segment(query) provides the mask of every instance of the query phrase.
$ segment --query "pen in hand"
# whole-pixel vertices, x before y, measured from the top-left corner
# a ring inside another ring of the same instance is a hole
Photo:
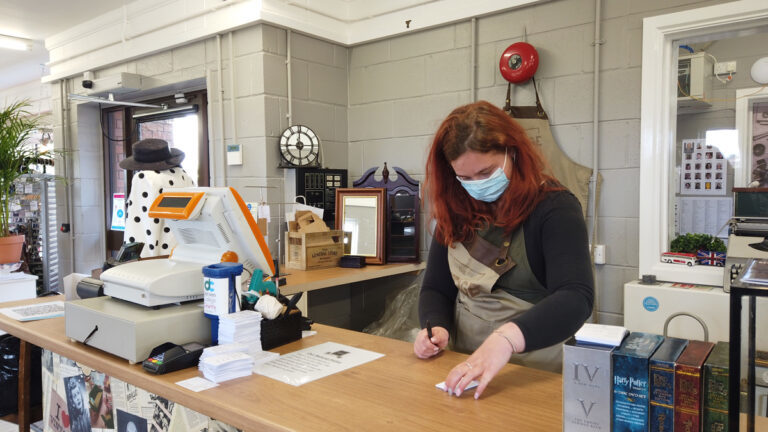
[[[433,336],[431,323],[430,322],[428,319],[426,322],[426,327],[428,339],[432,342],[431,340]]]

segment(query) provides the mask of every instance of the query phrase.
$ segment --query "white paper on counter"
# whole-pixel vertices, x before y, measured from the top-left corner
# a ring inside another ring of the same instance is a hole
[[[304,384],[383,357],[383,354],[357,348],[333,342],[328,342],[283,355],[276,359],[263,364],[255,369],[256,373],[296,386]]]

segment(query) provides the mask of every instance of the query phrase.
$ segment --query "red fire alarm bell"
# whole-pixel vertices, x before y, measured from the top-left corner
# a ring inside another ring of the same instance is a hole
[[[509,46],[502,54],[499,65],[502,76],[508,81],[512,83],[522,83],[534,76],[538,66],[538,54],[535,48],[530,44],[523,42],[518,42]]]

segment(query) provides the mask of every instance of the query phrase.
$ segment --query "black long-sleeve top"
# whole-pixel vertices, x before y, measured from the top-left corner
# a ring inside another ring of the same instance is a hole
[[[569,191],[556,191],[548,194],[536,207],[523,224],[526,252],[531,269],[537,279],[548,292],[547,296],[528,310],[511,321],[517,324],[525,337],[526,351],[532,351],[550,346],[563,341],[576,332],[590,315],[594,296],[594,281],[589,253],[586,226],[578,200]],[[458,290],[452,279],[447,258],[448,247],[433,239],[430,250],[419,299],[419,312],[422,328],[428,319],[432,326],[440,326],[450,330],[453,325],[455,303]]]

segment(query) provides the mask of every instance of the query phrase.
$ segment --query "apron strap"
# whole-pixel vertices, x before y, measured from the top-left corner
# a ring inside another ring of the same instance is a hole
[[[542,105],[535,80],[535,76],[531,78],[533,85],[536,98],[536,106],[511,106],[511,82],[508,82],[508,88],[507,86],[505,105],[503,109],[509,115],[514,118],[527,119],[539,119],[548,120],[548,116]]]

